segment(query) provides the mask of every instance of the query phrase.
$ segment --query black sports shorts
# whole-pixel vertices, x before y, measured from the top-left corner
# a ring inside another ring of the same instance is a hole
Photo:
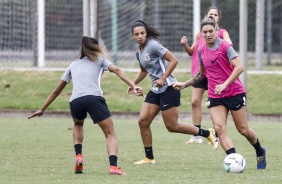
[[[73,100],[73,101],[70,102],[70,109],[72,117],[73,117],[78,120],[84,120],[87,116],[87,111],[94,123],[98,123],[110,117],[111,115],[105,100],[104,98],[100,96],[96,96],[88,95],[89,96],[84,96]]]
[[[214,107],[220,105],[222,105],[226,107],[227,109],[236,111],[240,109],[244,106],[246,106],[246,94],[244,93],[240,94],[238,94],[234,96],[226,98],[208,98],[207,105],[208,108]]]
[[[181,96],[180,91],[175,89],[171,86],[170,86],[162,93],[157,94],[153,92],[150,90],[146,97],[145,102],[152,104],[156,104],[156,105],[160,106],[160,110],[162,111],[167,110],[173,107],[176,107],[180,106],[180,100]]]
[[[197,83],[193,85],[191,85],[195,88],[201,88],[207,90],[208,90],[208,82],[207,78],[204,78],[204,79]]]

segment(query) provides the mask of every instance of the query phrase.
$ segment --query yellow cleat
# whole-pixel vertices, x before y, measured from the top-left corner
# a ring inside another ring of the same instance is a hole
[[[133,163],[136,164],[155,164],[155,160],[154,159],[150,159],[146,157],[145,158],[139,161]]]
[[[207,138],[209,142],[210,142],[214,149],[215,150],[218,148],[219,144],[219,139],[215,136],[215,132],[214,128],[210,128],[209,130],[210,134]]]

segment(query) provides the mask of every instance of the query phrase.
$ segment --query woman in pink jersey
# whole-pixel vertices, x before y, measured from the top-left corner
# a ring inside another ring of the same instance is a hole
[[[207,79],[203,79],[202,81],[194,85],[193,84],[192,93],[192,117],[193,125],[199,128],[201,128],[202,115],[201,104],[204,92],[207,90]],[[192,56],[191,71],[193,77],[199,70],[199,64],[197,51],[200,46],[206,43],[205,42],[205,41],[200,31],[195,38],[193,43],[191,47],[188,45],[188,41],[186,36],[181,37],[181,43],[185,50],[189,56]],[[213,17],[217,23],[219,21],[221,17],[221,13],[220,10],[216,7],[213,6],[209,8],[208,9],[205,14],[205,17]],[[225,29],[219,28],[217,32],[217,36],[225,40],[231,44],[232,44],[232,42],[227,31]],[[194,135],[185,143],[187,144],[202,143],[203,141],[201,137],[196,135]]]
[[[210,116],[220,140],[221,145],[227,155],[236,152],[233,142],[227,134],[226,129],[228,114],[230,111],[237,129],[239,133],[246,137],[246,138],[255,149],[256,150],[257,164],[257,169],[265,169],[266,165],[266,149],[261,146],[255,132],[249,128],[247,121],[246,104],[246,96],[244,87],[238,78],[244,69],[240,59],[231,44],[217,37],[216,32],[216,21],[212,18],[206,18],[201,21],[201,33],[204,37],[205,43],[198,48],[198,55],[200,63],[200,71],[193,77],[184,83],[176,82],[172,86],[177,89],[182,89],[195,84],[205,78],[208,78],[208,97],[207,106],[210,110]]]

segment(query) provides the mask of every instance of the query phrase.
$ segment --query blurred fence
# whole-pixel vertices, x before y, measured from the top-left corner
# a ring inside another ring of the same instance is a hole
[[[160,41],[176,55],[181,62],[186,63],[189,70],[190,57],[187,56],[180,44],[180,39],[182,35],[186,35],[191,45],[193,38],[193,0],[180,0],[176,1],[164,0],[98,0],[97,9],[90,10],[98,13],[98,33],[100,42],[107,51],[110,60],[111,60],[113,44],[112,41],[113,32],[112,19],[112,10],[113,2],[116,2],[117,8],[117,50],[117,59],[116,64],[122,67],[134,68],[138,66],[134,52],[137,44],[131,39],[131,26],[134,21],[141,19],[154,26],[160,31],[162,35]],[[0,0],[0,69],[15,68],[37,67],[37,18],[38,10],[37,1],[33,0]],[[45,56],[45,67],[50,68],[62,68],[67,67],[69,63],[79,55],[79,46],[80,40],[83,35],[83,0],[45,0]],[[263,57],[264,65],[264,70],[282,70],[282,0],[267,0],[264,4],[264,24],[264,53]],[[235,50],[239,50],[239,0],[200,0],[201,12],[202,19],[206,9],[212,5],[216,5],[222,12],[222,18],[220,21],[220,26],[227,29],[234,44]],[[256,10],[256,0],[248,0],[248,65],[250,70],[255,69],[255,58]],[[270,61],[266,59],[270,56]]]

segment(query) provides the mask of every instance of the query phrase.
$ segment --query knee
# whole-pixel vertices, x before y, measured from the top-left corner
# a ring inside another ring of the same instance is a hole
[[[197,107],[201,106],[201,100],[196,98],[193,98],[192,101],[192,107]]]
[[[138,120],[138,124],[140,128],[148,127],[145,125],[147,125],[146,121],[147,123],[146,119],[142,118],[139,118]]]
[[[240,127],[238,130],[238,132],[242,135],[246,137],[247,136],[249,131],[247,127]]]
[[[177,132],[177,127],[171,126],[166,126],[166,128],[168,131],[169,132],[174,133],[172,132]]]
[[[215,132],[219,135],[221,135],[225,133],[225,127],[220,125],[214,125]]]

